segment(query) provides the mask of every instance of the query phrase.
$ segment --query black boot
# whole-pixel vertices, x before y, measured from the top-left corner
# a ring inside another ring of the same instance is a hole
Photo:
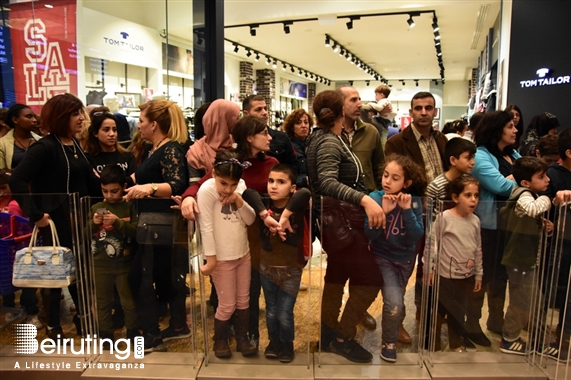
[[[256,346],[251,344],[247,336],[247,331],[249,319],[249,309],[244,309],[242,310],[236,310],[235,315],[234,323],[235,333],[235,337],[237,344],[237,351],[242,353],[243,356],[252,356],[256,354],[258,350]]]
[[[222,321],[215,318],[214,348],[214,352],[216,357],[221,358],[230,358],[232,354],[231,353],[228,342],[228,321]]]
[[[76,313],[73,317],[73,322],[76,328],[77,335],[82,335],[81,316],[77,314]]]
[[[107,339],[111,341],[112,342],[114,342],[114,335],[113,331],[100,331],[99,334],[99,338],[102,339]],[[107,351],[110,350],[113,344],[107,341],[105,341],[102,346],[102,349]]]

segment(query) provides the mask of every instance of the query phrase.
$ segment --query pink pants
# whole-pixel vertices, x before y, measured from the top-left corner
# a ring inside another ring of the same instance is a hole
[[[241,310],[249,308],[249,292],[251,277],[251,264],[250,253],[239,259],[227,261],[218,261],[216,267],[212,273],[211,276],[215,286],[219,303],[216,311],[215,318],[222,321],[229,320],[236,309]]]

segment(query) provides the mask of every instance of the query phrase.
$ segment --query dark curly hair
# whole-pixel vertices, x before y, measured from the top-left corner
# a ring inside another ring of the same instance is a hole
[[[300,108],[293,111],[287,117],[282,127],[283,129],[290,139],[293,139],[295,136],[294,129],[294,125],[300,123],[301,118],[306,115],[307,115],[310,127],[310,129],[313,125],[313,119],[311,115],[303,109]]]
[[[402,169],[404,173],[405,182],[411,180],[411,185],[401,191],[420,196],[424,195],[428,184],[424,170],[410,158],[406,156],[397,154],[391,154],[386,157],[385,162],[380,173],[383,173],[387,165],[392,162],[396,162]]]

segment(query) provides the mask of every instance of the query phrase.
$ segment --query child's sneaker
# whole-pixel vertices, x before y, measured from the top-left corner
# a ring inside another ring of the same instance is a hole
[[[545,346],[542,351],[542,349],[538,349],[537,352],[539,355],[543,354],[549,358],[556,360],[560,362],[567,362],[568,358],[568,351],[563,351],[565,350],[560,351],[558,347],[554,344],[550,344],[552,345]]]
[[[397,359],[396,344],[392,343],[383,343],[381,347],[381,352],[380,356],[383,360],[394,363]]]
[[[526,353],[526,343],[520,338],[512,342],[506,341],[503,337],[500,342],[499,347],[500,351],[504,353],[518,355],[525,355]]]
[[[170,326],[160,332],[163,341],[167,341],[177,339],[182,339],[190,337],[191,335],[190,329],[185,325],[181,328],[177,330],[174,326],[168,325]]]

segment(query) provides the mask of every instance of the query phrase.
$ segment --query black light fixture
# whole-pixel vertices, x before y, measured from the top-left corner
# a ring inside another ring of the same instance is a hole
[[[325,47],[330,47],[330,38],[326,33],[325,40]]]
[[[247,53],[246,56],[249,57],[253,54],[252,53],[250,49],[247,49]]]
[[[437,17],[433,17],[433,22],[432,24],[433,32],[435,32],[439,31],[439,28],[438,21]]]
[[[435,40],[440,40],[441,36],[440,38],[440,34],[439,31],[435,31],[437,32],[434,32]]]
[[[283,27],[284,31],[285,34],[289,34],[290,32],[290,25],[293,25],[293,22],[287,21],[283,23]]]
[[[351,17],[350,18],[350,22],[349,20],[346,24],[348,30],[352,29],[353,27],[353,22],[354,20],[358,20],[361,18],[358,16],[353,16]]]
[[[368,86],[370,85],[370,81],[366,80],[368,81],[365,81],[367,87]]]
[[[414,80],[415,82],[416,87],[420,86],[419,85],[419,80],[417,79]]]
[[[353,85],[354,82],[351,80],[348,82],[350,86],[354,86]]]
[[[294,73],[295,71],[295,69],[293,65],[290,65],[291,72]]]
[[[435,44],[435,46],[437,46],[441,45],[440,40],[435,38],[434,40]]]
[[[415,23],[412,17],[412,15],[409,15],[409,20],[408,18],[407,22],[410,28],[413,28],[415,25]]]
[[[237,53],[239,52],[239,48],[238,44],[234,44],[234,52]]]
[[[282,68],[283,71],[285,71],[287,67],[285,63],[283,63]]]
[[[272,66],[274,68],[278,67],[277,66],[277,60],[274,58]]]
[[[336,42],[333,47],[333,52],[337,53],[338,52],[340,48],[338,44]]]
[[[260,58],[260,56],[258,52],[256,52],[255,61],[258,62]]]
[[[340,49],[339,56],[344,56],[345,54],[345,50],[344,49]]]
[[[256,36],[256,29],[254,29],[259,27],[259,25],[251,25],[249,26],[250,30],[250,34],[252,37]]]
[[[269,56],[265,56],[267,57],[266,61],[266,65],[269,65],[271,61],[270,57]]]
[[[406,84],[404,80],[401,80],[403,86],[407,85]]]
[[[302,71],[300,68],[298,71],[298,76],[301,76],[302,75]]]
[[[345,57],[349,62],[351,59],[351,54],[350,56],[349,52],[346,52]]]

